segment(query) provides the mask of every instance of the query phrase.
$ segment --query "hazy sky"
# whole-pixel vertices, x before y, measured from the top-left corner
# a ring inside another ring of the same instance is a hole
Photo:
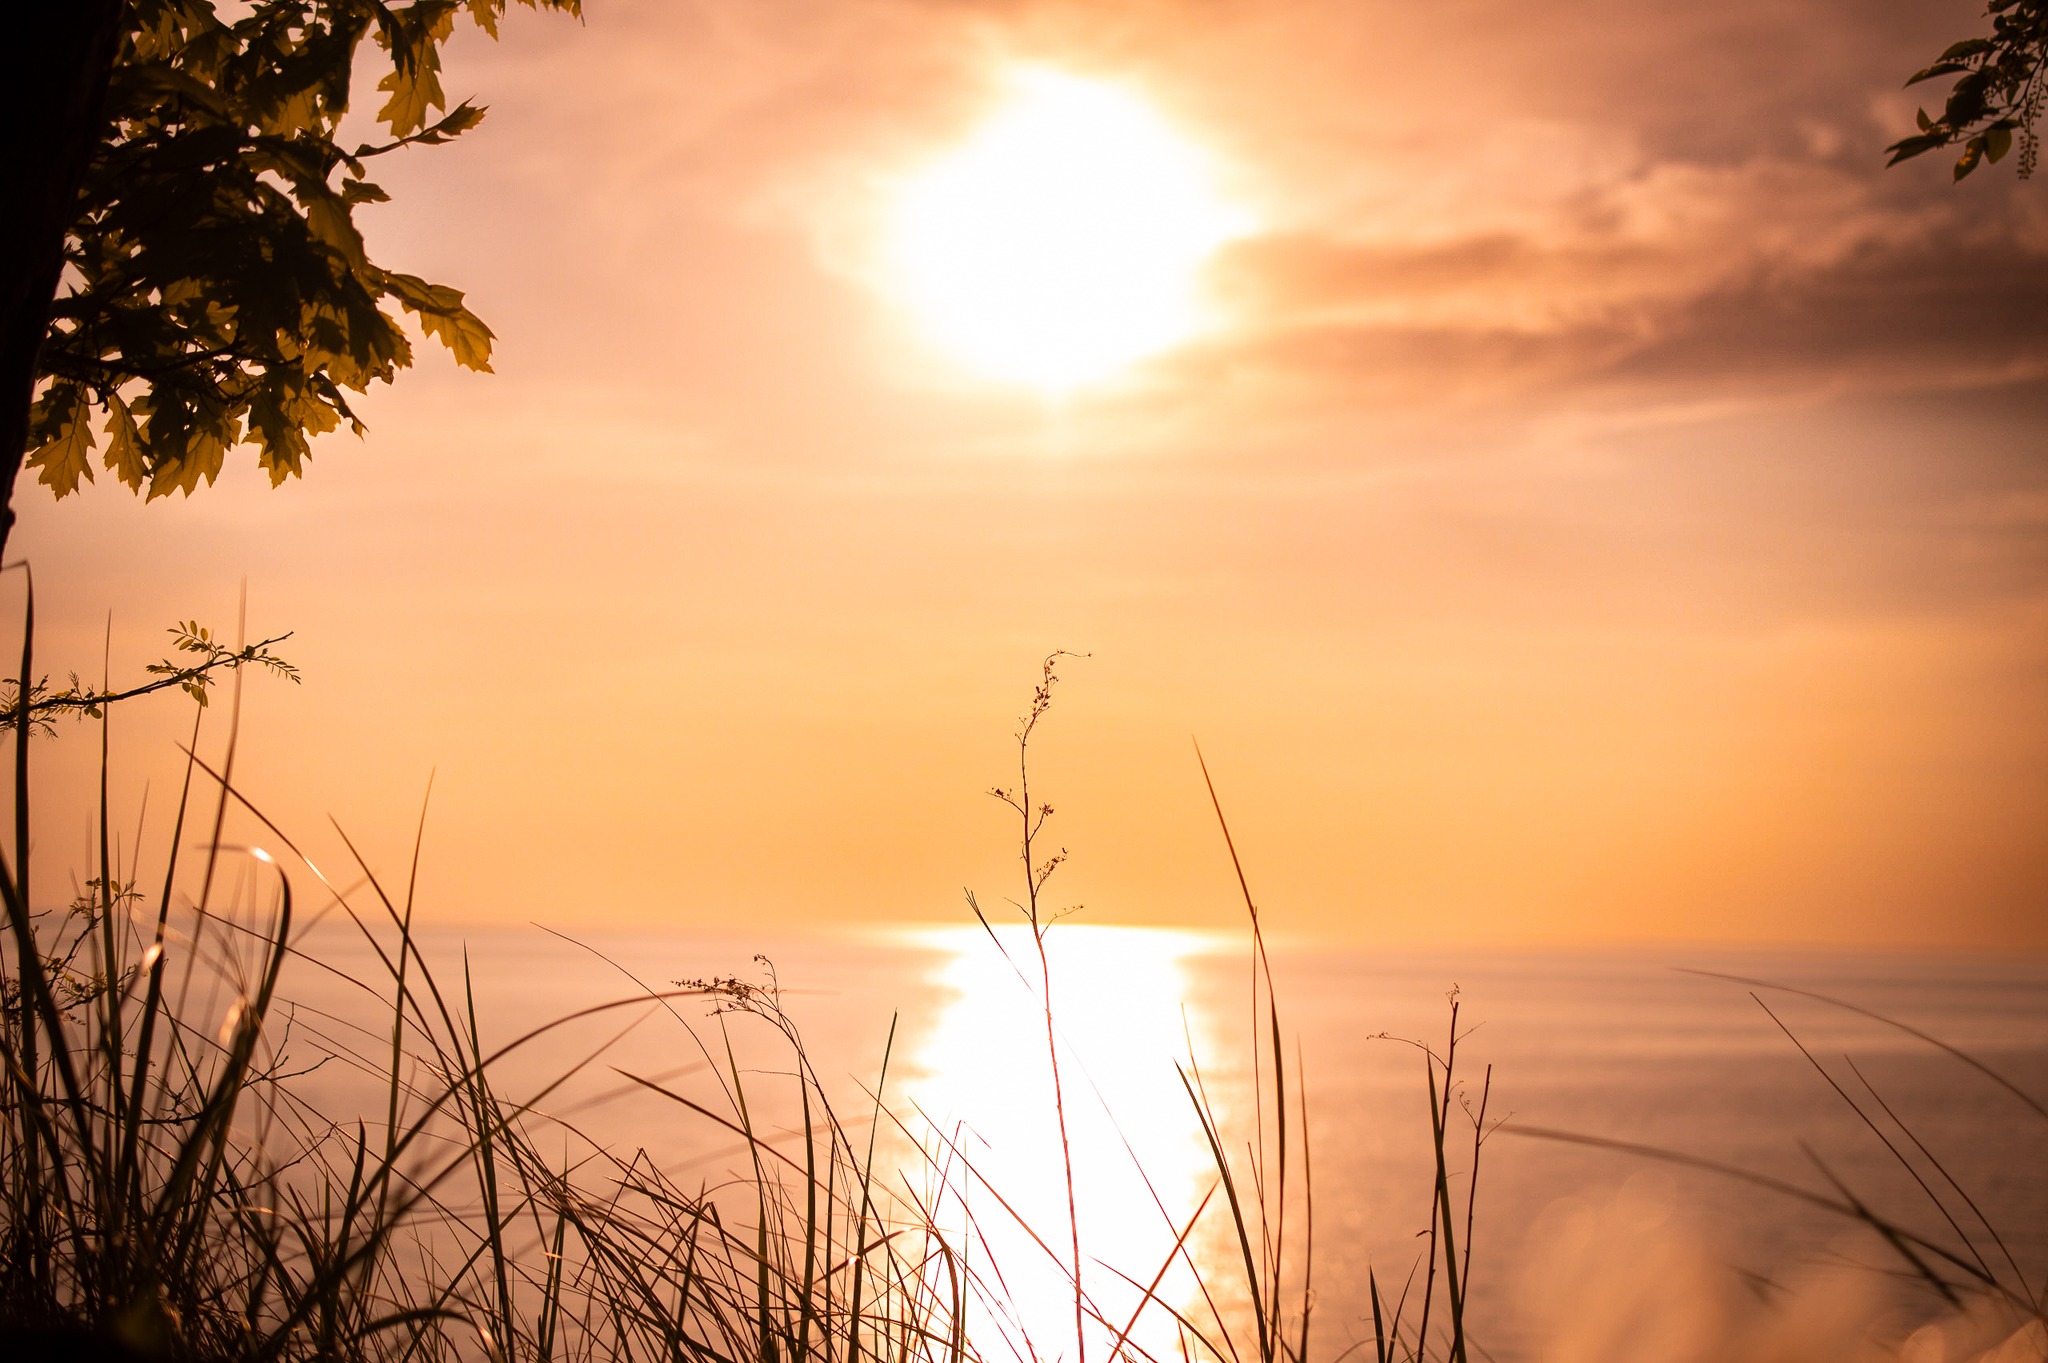
[[[231,626],[244,577],[254,633],[291,629],[304,686],[252,681],[240,769],[249,796],[325,850],[329,813],[394,869],[435,774],[421,884],[435,918],[743,925],[959,918],[963,884],[993,903],[1016,890],[1010,825],[983,789],[1012,775],[1009,735],[1047,650],[1074,649],[1034,772],[1073,858],[1056,883],[1096,921],[1233,923],[1234,891],[1189,742],[1200,739],[1274,927],[1374,941],[1768,940],[2048,945],[2048,188],[1995,166],[1955,188],[1938,156],[1886,172],[1880,149],[1912,126],[1904,75],[1982,22],[1976,3],[1270,0],[962,4],[911,0],[590,0],[585,24],[516,12],[500,45],[460,38],[446,84],[491,106],[479,132],[383,170],[396,201],[365,215],[380,260],[461,287],[499,334],[495,376],[459,372],[438,353],[363,403],[372,434],[319,442],[305,481],[271,492],[247,455],[194,499],[144,506],[108,482],[60,505],[25,486],[17,545],[39,572],[45,665],[96,671],[109,608],[117,674],[153,661],[174,618]],[[875,267],[892,185],[974,133],[1017,62],[1127,87],[1207,152],[1256,229],[1219,252],[1206,279],[1228,325],[1064,403],[970,375],[924,342]],[[117,783],[161,809],[181,707],[166,701],[118,731]],[[83,849],[85,819],[54,802],[37,836],[55,852]],[[42,750],[53,791],[80,778],[78,740]]]

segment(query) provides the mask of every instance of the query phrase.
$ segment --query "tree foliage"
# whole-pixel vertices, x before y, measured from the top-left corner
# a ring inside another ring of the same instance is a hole
[[[274,485],[302,472],[312,436],[343,426],[364,430],[349,400],[413,361],[404,313],[465,367],[488,371],[492,334],[457,289],[383,267],[369,258],[354,211],[389,197],[369,176],[376,159],[407,147],[442,144],[479,124],[484,111],[468,101],[450,107],[440,79],[442,46],[463,19],[494,36],[507,0],[251,0],[222,15],[211,0],[129,0],[103,106],[104,130],[86,166],[64,249],[64,271],[39,354],[26,462],[60,498],[94,477],[95,463],[149,499],[214,481],[230,449],[249,445]],[[342,138],[360,66],[377,76],[376,142]],[[578,12],[580,0],[521,0],[526,6]]]
[[[1990,0],[1991,35],[1959,41],[1946,49],[1934,63],[1909,78],[1908,85],[1948,76],[1956,78],[1939,117],[1918,112],[1919,132],[1890,146],[1891,165],[1939,148],[1962,146],[1953,177],[1960,181],[1986,161],[1999,162],[2018,140],[2018,174],[2029,178],[2038,162],[2039,139],[2034,129],[2044,103],[2043,58],[2048,49],[2048,0]]]

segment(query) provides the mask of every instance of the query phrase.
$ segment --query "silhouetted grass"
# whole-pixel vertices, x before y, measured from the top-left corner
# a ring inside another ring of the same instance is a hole
[[[2025,1119],[2048,1126],[2048,1106],[1981,1058],[1908,1023],[1836,996],[1765,980],[1697,970],[1687,972],[1742,985],[1790,1044],[1898,1167],[1942,1229],[1930,1232],[1908,1224],[1909,1209],[1882,1207],[1850,1184],[1823,1153],[1802,1142],[1798,1145],[1820,1186],[1803,1185],[1687,1152],[1575,1132],[1518,1124],[1505,1127],[1514,1134],[1595,1148],[1707,1172],[1819,1210],[1868,1231],[1888,1250],[1903,1280],[1917,1285],[1953,1311],[1990,1308],[2017,1325],[2048,1326],[2048,1283],[2030,1283],[1995,1220],[1949,1166],[1900,1115],[1849,1054],[1839,1056],[1849,1080],[1831,1070],[1763,998],[1767,994],[1798,996],[1894,1030],[1952,1059],[1960,1069],[2005,1092]],[[2048,1140],[2035,1147],[2048,1156]]]
[[[403,887],[387,886],[358,855],[351,889],[333,886],[233,787],[234,705],[221,769],[189,756],[162,863],[145,892],[135,867],[115,864],[106,792],[104,711],[96,870],[65,913],[34,913],[29,882],[29,709],[15,707],[16,846],[0,863],[7,931],[0,1081],[0,1325],[77,1330],[157,1356],[250,1359],[691,1359],[714,1363],[961,1363],[958,1299],[966,1269],[957,1248],[878,1176],[872,1140],[841,1122],[773,991],[730,979],[645,990],[550,1021],[493,1048],[481,1037],[470,981],[438,978],[413,933],[416,864]],[[505,1060],[574,1025],[665,1008],[700,1051],[709,1090],[685,1095],[660,1076],[624,1076],[634,1088],[666,1095],[687,1119],[736,1140],[752,1172],[741,1188],[685,1183],[640,1154],[614,1154],[542,1106],[599,1058],[600,1046],[531,1095],[513,1100],[498,1087]],[[328,970],[385,1016],[381,1034],[279,1001],[286,959],[301,956],[305,885],[368,945],[369,974],[343,975],[330,961],[302,956],[296,968]],[[325,1064],[373,1076],[383,1097],[374,1116],[324,1114],[306,1098],[305,1070]],[[785,1053],[765,1076],[740,1065],[727,1028],[738,1018],[765,1023]],[[802,1115],[794,1133],[758,1125],[763,1087]],[[235,805],[272,850],[230,847],[222,839]],[[33,676],[31,615],[20,676]]]

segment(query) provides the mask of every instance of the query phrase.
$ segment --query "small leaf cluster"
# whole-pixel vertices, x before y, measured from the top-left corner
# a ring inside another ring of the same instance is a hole
[[[193,621],[182,621],[170,628],[177,652],[198,655],[198,662],[168,660],[145,667],[146,672],[161,679],[155,686],[176,685],[202,707],[208,705],[208,693],[215,680],[215,673],[222,669],[235,670],[253,663],[296,683],[301,679],[296,666],[270,653],[266,643],[232,649],[223,644],[206,628]]]
[[[111,979],[104,965],[80,964],[81,955],[87,955],[92,935],[105,917],[129,913],[144,899],[134,882],[94,877],[86,880],[67,907],[65,916],[68,941],[61,931],[52,948],[38,953],[42,972],[56,1006],[67,1021],[77,1022],[79,1010],[98,1001],[112,988],[126,986],[136,973],[132,966]],[[0,1017],[14,1023],[21,1006],[20,980],[12,973],[0,979]]]
[[[1941,148],[1962,146],[1953,174],[1959,182],[1982,164],[2002,160],[2017,140],[2021,149],[2017,171],[2022,179],[2030,177],[2038,162],[2039,140],[2035,128],[2043,103],[2043,57],[2048,48],[2048,0],[1991,0],[1992,35],[1954,43],[1931,65],[1911,76],[1906,85],[1943,77],[1956,78],[1939,117],[1918,111],[1919,132],[1890,145],[1890,165]]]
[[[250,445],[274,485],[303,472],[311,437],[346,425],[364,431],[349,399],[413,363],[403,313],[469,369],[489,370],[492,333],[456,289],[382,267],[369,259],[354,210],[389,197],[368,175],[373,159],[409,146],[442,144],[479,124],[484,111],[467,101],[450,109],[440,78],[440,49],[462,17],[493,35],[507,0],[243,0],[217,9],[212,0],[131,0],[107,96],[106,127],[88,170],[66,244],[66,266],[40,356],[27,462],[59,498],[94,478],[94,462],[149,499],[215,480],[230,449]],[[380,52],[377,119],[389,140],[344,147],[340,127],[351,106],[359,53]],[[521,0],[525,5],[578,12],[579,0]]]

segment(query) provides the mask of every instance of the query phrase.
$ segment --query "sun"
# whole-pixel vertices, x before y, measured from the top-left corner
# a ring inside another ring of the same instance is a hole
[[[1101,379],[1209,330],[1216,322],[1201,293],[1202,268],[1220,245],[1248,230],[1247,214],[1223,198],[1211,159],[1135,93],[1115,85],[1038,66],[1010,70],[1006,100],[965,142],[902,183],[895,197],[887,248],[892,290],[940,348],[986,376],[1060,394]]]

